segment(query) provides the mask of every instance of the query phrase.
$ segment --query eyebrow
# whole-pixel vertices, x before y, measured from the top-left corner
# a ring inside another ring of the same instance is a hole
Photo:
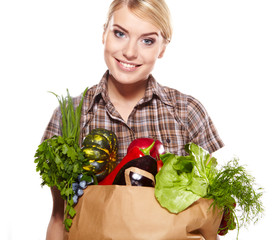
[[[159,38],[159,34],[156,32],[152,32],[148,33],[145,33],[140,36],[142,36],[157,35]],[[117,24],[113,24],[114,27],[118,27],[119,28],[123,31],[127,33],[128,33],[130,32],[121,26]]]

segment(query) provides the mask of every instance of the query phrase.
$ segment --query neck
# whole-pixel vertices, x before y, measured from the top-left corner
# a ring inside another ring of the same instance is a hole
[[[110,75],[108,81],[108,93],[110,100],[111,101],[115,108],[126,122],[128,122],[128,120],[129,116],[140,99],[142,99],[144,96],[147,84],[148,79],[131,84],[122,84],[117,81]]]
[[[127,103],[128,102],[137,102],[144,97],[148,79],[131,84],[124,84],[120,83],[116,80],[110,75],[108,81],[108,93],[111,101],[114,102],[118,102],[123,101]]]

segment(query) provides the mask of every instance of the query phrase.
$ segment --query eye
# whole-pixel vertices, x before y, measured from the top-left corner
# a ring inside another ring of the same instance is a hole
[[[143,39],[142,41],[144,44],[149,46],[153,44],[155,41],[154,39]]]
[[[114,35],[119,38],[121,38],[125,37],[125,34],[122,32],[118,30],[114,30]]]

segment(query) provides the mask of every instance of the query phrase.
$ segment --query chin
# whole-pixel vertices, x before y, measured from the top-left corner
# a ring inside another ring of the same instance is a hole
[[[113,72],[110,72],[110,73],[115,80],[119,83],[121,84],[128,85],[140,82],[146,80],[148,78],[149,74],[147,75],[139,75],[134,73],[136,72],[122,72],[117,71]]]

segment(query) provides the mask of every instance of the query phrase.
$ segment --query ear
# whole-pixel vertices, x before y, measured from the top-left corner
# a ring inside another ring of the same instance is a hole
[[[163,43],[162,48],[159,55],[158,54],[158,58],[162,58],[164,55],[167,45],[166,43]]]

